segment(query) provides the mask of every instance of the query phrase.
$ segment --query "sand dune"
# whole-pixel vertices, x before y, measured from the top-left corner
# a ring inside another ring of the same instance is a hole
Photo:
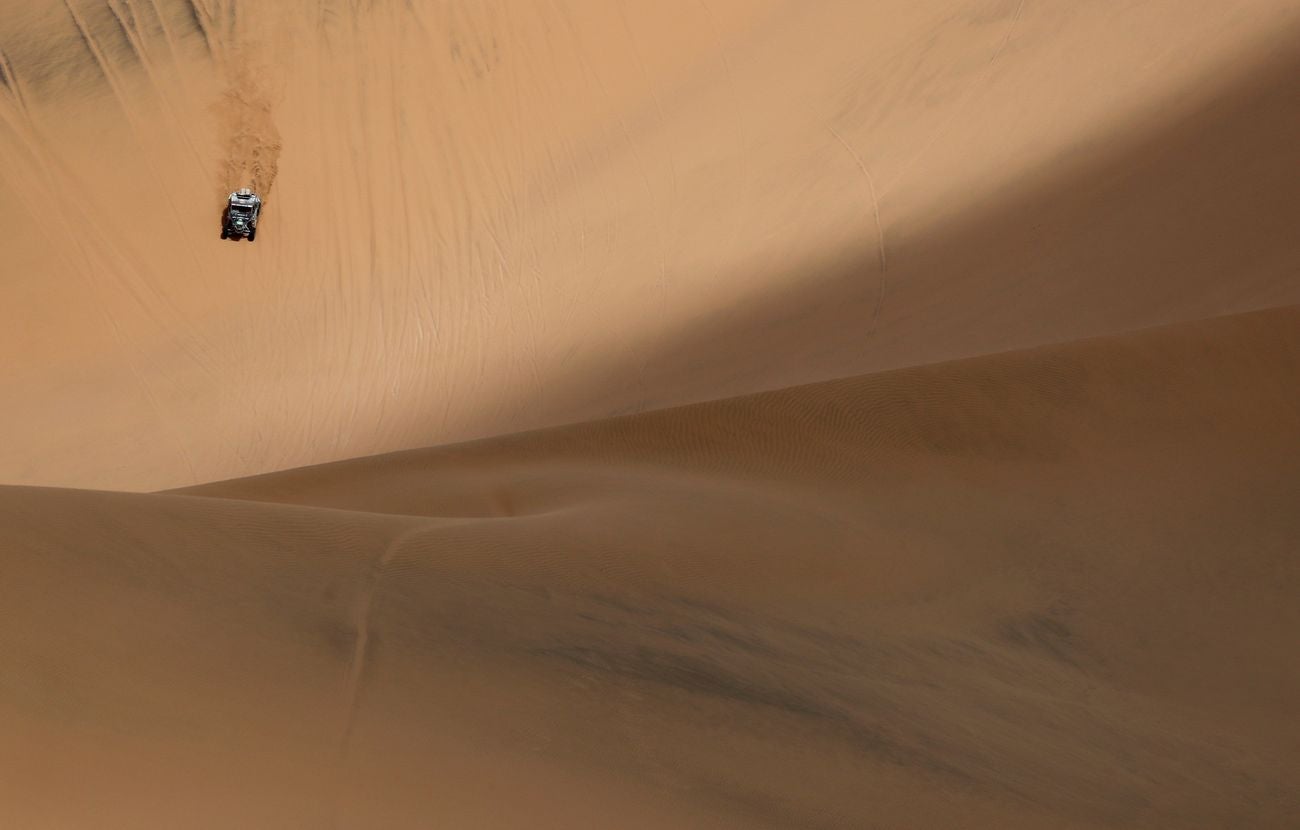
[[[1061,4],[1004,1],[508,0],[0,0],[0,827],[1287,828],[1300,813],[1300,567],[1300,220],[1300,11],[1291,0]],[[223,195],[249,183],[267,199],[256,243],[218,239]]]
[[[1300,302],[1295,274],[1300,107],[1294,94],[1300,13],[1292,1],[1068,6],[992,0],[953,2],[473,2],[8,1],[0,25],[6,80],[0,90],[0,240],[7,262],[0,324],[0,432],[0,481],[146,491],[728,396],[820,380]],[[255,245],[223,244],[216,233],[222,194],[250,180],[267,189],[266,227]]]
[[[3,799],[11,826],[149,826],[161,816],[186,826],[428,826],[1110,827],[1287,827],[1295,815],[1297,665],[1284,656],[1300,628],[1294,499],[1300,485],[1299,310],[1292,308],[1089,342],[874,375],[527,435],[331,465],[157,496],[7,487],[0,501],[8,555],[0,652],[7,656],[3,765],[21,797]]]

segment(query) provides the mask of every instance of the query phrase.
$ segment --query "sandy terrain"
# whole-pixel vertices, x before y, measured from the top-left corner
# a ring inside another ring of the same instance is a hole
[[[880,374],[459,446],[365,459],[155,496],[14,487],[0,491],[7,553],[0,649],[7,662],[0,757],[10,792],[0,811],[5,826],[764,827],[1289,827],[1297,813],[1300,665],[1290,658],[1300,624],[1295,542],[1300,534],[1300,402],[1285,381],[1300,378],[1300,311],[1289,308],[1152,332]]]
[[[1164,2],[649,0],[0,0],[0,828],[576,828],[1293,827],[1300,801],[1300,256],[1300,8],[1291,0]],[[218,239],[223,194],[248,183],[267,199],[256,243]]]
[[[0,89],[0,244],[7,258],[0,305],[1,480],[11,483],[152,490],[740,394],[819,380],[1300,302],[1300,249],[1284,243],[1300,217],[1300,106],[1295,97],[1300,10],[1292,0],[1244,3],[1041,4],[1030,2],[668,2],[220,2],[3,0],[0,39],[8,79]],[[217,235],[221,195],[250,180],[268,189],[264,231],[254,245],[223,244]]]

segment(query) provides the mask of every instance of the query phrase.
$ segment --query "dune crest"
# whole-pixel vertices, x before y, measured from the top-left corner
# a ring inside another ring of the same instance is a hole
[[[9,735],[0,764],[30,786],[0,809],[20,827],[44,816],[75,824],[108,802],[118,821],[146,827],[158,808],[195,826],[281,826],[324,821],[404,827],[451,821],[480,827],[561,826],[579,821],[638,826],[1014,827],[1287,826],[1296,808],[1294,707],[1300,676],[1284,655],[1299,623],[1291,546],[1300,531],[1289,497],[1300,484],[1300,402],[1300,309],[1289,308],[1098,340],[850,379],[535,433],[335,464],[153,496],[5,487],[0,502],[9,565],[0,648],[14,669],[0,708]],[[44,789],[110,756],[115,770],[75,798]]]

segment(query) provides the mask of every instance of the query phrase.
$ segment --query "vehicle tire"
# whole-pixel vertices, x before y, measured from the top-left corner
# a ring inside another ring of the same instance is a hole
[[[254,228],[249,231],[247,239],[252,243],[255,239],[256,233],[256,229]]]
[[[221,239],[228,239],[228,232],[227,228],[223,226],[221,233]]]

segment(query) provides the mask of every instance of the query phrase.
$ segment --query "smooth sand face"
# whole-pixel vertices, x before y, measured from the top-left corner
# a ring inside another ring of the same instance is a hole
[[[1293,827],[1299,779],[1300,473],[1300,144],[1300,11],[1293,2],[1094,4],[979,2],[305,2],[0,0],[0,485],[0,827],[934,828]],[[256,243],[218,240],[223,194],[248,183],[267,198]]]
[[[0,480],[14,483],[152,490],[755,391],[1299,301],[1297,248],[1284,242],[1297,222],[1296,6],[1292,1],[1072,7],[1010,2],[859,3],[729,2],[348,3],[11,2],[0,17],[0,47],[8,67],[0,101],[0,241],[5,257],[0,333]],[[256,244],[222,243],[217,233],[222,196],[248,182],[266,191],[266,220]]]
[[[876,375],[521,436],[329,465],[158,496],[10,487],[0,492],[8,554],[0,648],[8,663],[2,709],[7,826],[359,826],[900,827],[1289,827],[1296,811],[1298,665],[1289,658],[1300,623],[1294,497],[1300,484],[1300,403],[1284,380],[1300,379],[1300,311],[1291,308],[1046,349]]]

